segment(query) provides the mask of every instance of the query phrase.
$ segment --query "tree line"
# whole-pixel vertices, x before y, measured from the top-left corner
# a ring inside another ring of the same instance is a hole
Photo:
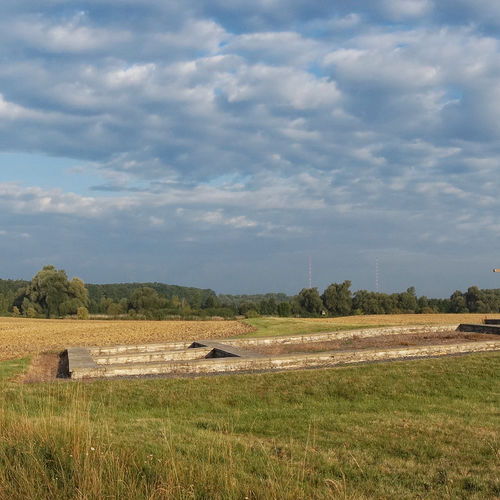
[[[419,314],[444,313],[500,313],[500,289],[480,289],[476,286],[470,286],[466,292],[456,291],[448,298],[429,298],[425,296],[417,296],[414,287],[410,287],[404,292],[389,294],[360,290],[353,293],[350,289],[351,282],[347,280],[342,283],[331,283],[320,296],[317,288],[303,289],[292,299],[291,314],[302,316],[318,316],[322,315],[339,316],[377,314],[390,314],[413,313]]]
[[[244,295],[216,294],[213,290],[156,283],[86,284],[79,278],[69,279],[65,271],[57,269],[53,266],[46,266],[29,281],[19,280],[0,280],[0,314],[31,317],[62,317],[75,315],[83,319],[90,315],[97,316],[139,319],[156,319],[179,318],[190,319],[219,316],[223,318],[267,316],[288,316],[307,317],[410,313],[500,313],[500,289],[482,290],[475,286],[470,286],[466,292],[456,291],[449,298],[440,299],[417,296],[414,286],[404,292],[387,294],[362,290],[351,292],[351,282],[347,280],[341,283],[332,283],[320,294],[317,288],[304,288],[295,296],[278,293]]]

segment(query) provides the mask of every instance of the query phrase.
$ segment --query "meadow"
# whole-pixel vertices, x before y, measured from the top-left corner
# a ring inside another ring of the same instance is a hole
[[[21,384],[19,375],[28,370],[29,356],[0,362],[0,498],[151,499],[175,498],[196,499],[307,499],[438,498],[489,499],[500,498],[500,380],[500,353],[492,353],[455,357],[292,372],[176,379],[133,379]],[[260,320],[267,334],[291,334],[305,327],[304,323],[324,329],[358,327],[361,319],[368,326],[376,326],[369,317],[345,319],[277,322],[260,318],[250,321],[255,328]],[[69,340],[94,338],[82,321],[60,326],[70,332],[50,346]],[[409,324],[411,318],[379,317],[381,324]],[[247,331],[230,328],[228,336],[259,335],[243,324]],[[440,324],[454,324],[457,318],[447,317]],[[133,328],[127,320],[116,327]],[[157,328],[170,328],[170,324],[156,323]]]
[[[245,321],[256,330],[244,336],[262,336],[291,335],[332,331],[357,329],[375,327],[421,325],[429,326],[444,325],[457,325],[461,323],[482,323],[484,318],[499,317],[494,314],[408,314],[352,316],[329,318],[292,318],[262,317],[249,319]]]

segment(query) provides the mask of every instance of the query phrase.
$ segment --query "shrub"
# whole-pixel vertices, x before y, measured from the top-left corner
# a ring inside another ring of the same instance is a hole
[[[80,320],[87,320],[89,317],[89,313],[87,308],[83,306],[79,306],[77,310],[77,318]]]
[[[29,318],[36,318],[38,315],[36,310],[35,307],[31,306],[27,308],[26,315]]]

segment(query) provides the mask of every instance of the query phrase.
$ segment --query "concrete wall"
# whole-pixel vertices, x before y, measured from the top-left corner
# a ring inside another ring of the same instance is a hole
[[[436,356],[500,350],[500,338],[489,341],[460,343],[456,344],[431,345],[400,348],[333,351],[304,354],[289,354],[277,356],[245,357],[234,357],[177,361],[158,363],[132,363],[112,365],[98,365],[93,362],[87,365],[72,369],[72,378],[79,379],[90,377],[107,377],[149,375],[160,374],[183,375],[209,374],[227,372],[270,370],[282,370],[334,366],[342,364],[349,364],[399,359],[400,360]]]
[[[469,332],[480,333],[493,334],[500,335],[500,325],[484,324],[483,325],[479,324],[460,324],[457,330],[463,332]]]

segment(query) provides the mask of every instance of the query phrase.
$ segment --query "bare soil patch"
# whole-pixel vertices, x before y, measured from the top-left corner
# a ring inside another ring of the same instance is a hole
[[[383,335],[364,338],[355,337],[344,339],[325,341],[289,344],[280,344],[256,346],[250,346],[246,349],[257,352],[261,354],[272,355],[295,353],[320,352],[334,350],[342,351],[356,349],[403,347],[442,344],[451,344],[465,342],[474,342],[490,340],[499,336],[488,334],[461,332],[451,331],[449,332],[421,332],[408,334],[392,335]]]
[[[59,354],[55,353],[41,353],[33,356],[32,358],[27,372],[19,376],[18,380],[23,383],[33,383],[51,381],[55,380],[58,375],[60,360]]]

